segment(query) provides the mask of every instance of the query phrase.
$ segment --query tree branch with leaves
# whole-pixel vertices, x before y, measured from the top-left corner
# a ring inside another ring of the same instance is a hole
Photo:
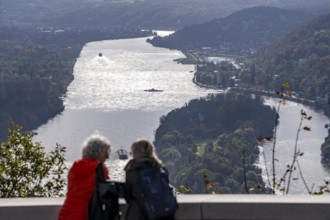
[[[47,153],[41,144],[32,140],[36,133],[32,132],[29,133],[21,131],[21,127],[10,120],[10,126],[8,130],[8,140],[1,143],[0,150],[0,198],[23,197],[51,197],[64,196],[64,186],[66,185],[66,181],[63,175],[67,168],[65,164],[65,156],[66,148],[57,144],[54,150]]]

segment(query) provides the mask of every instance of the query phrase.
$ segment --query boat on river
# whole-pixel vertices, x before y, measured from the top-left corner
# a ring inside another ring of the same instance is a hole
[[[143,90],[146,92],[163,92],[163,90],[161,90],[152,88],[150,89]]]
[[[120,160],[124,160],[128,159],[128,155],[127,151],[121,148],[122,149],[117,150],[117,153]]]

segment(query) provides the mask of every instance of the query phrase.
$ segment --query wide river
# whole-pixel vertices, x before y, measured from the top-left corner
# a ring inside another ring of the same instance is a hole
[[[196,98],[203,97],[212,92],[221,92],[197,87],[192,81],[195,66],[178,64],[174,60],[185,56],[179,51],[153,47],[147,43],[145,38],[134,38],[136,39],[113,40],[90,42],[84,46],[74,67],[74,80],[68,88],[68,92],[64,98],[65,109],[62,113],[38,128],[35,140],[41,142],[47,149],[51,149],[58,143],[67,147],[66,157],[69,164],[80,157],[81,145],[85,138],[94,133],[101,133],[110,139],[112,146],[112,151],[109,166],[111,170],[111,178],[117,180],[124,180],[124,175],[122,170],[127,161],[118,160],[115,151],[122,148],[129,151],[131,143],[138,138],[146,138],[152,141],[154,137],[154,133],[158,126],[160,117],[172,110],[182,106],[190,100]],[[302,134],[299,142],[299,146],[305,154],[300,163],[307,179],[316,185],[329,176],[329,172],[325,171],[320,163],[320,146],[327,134],[323,124],[328,120],[323,114],[311,110],[307,110],[314,118],[311,122],[312,132]],[[279,129],[277,151],[278,165],[283,166],[292,158],[293,144],[297,128],[301,106],[294,104],[288,104],[281,112],[281,121]],[[143,90],[152,88],[163,90],[162,92],[147,92]],[[276,105],[276,100],[268,100],[267,104]],[[269,150],[266,146],[266,161],[270,162],[268,156]],[[299,184],[298,193],[303,191]],[[97,55],[102,52],[102,56]]]

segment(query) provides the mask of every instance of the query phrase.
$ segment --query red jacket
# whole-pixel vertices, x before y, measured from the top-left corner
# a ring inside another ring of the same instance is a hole
[[[68,177],[68,189],[64,203],[60,210],[59,215],[59,220],[88,220],[88,207],[89,201],[91,197],[95,187],[96,177],[96,169],[99,163],[98,161],[91,159],[84,159],[75,161],[69,172]],[[107,167],[104,167],[105,178],[109,179]]]

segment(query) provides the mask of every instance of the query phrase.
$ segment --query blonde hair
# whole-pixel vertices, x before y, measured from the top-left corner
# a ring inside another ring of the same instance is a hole
[[[155,153],[152,145],[148,140],[144,139],[141,139],[134,142],[133,143],[131,147],[132,152],[133,156],[134,159],[149,158],[150,158],[160,166],[162,166],[162,162],[157,156]]]

